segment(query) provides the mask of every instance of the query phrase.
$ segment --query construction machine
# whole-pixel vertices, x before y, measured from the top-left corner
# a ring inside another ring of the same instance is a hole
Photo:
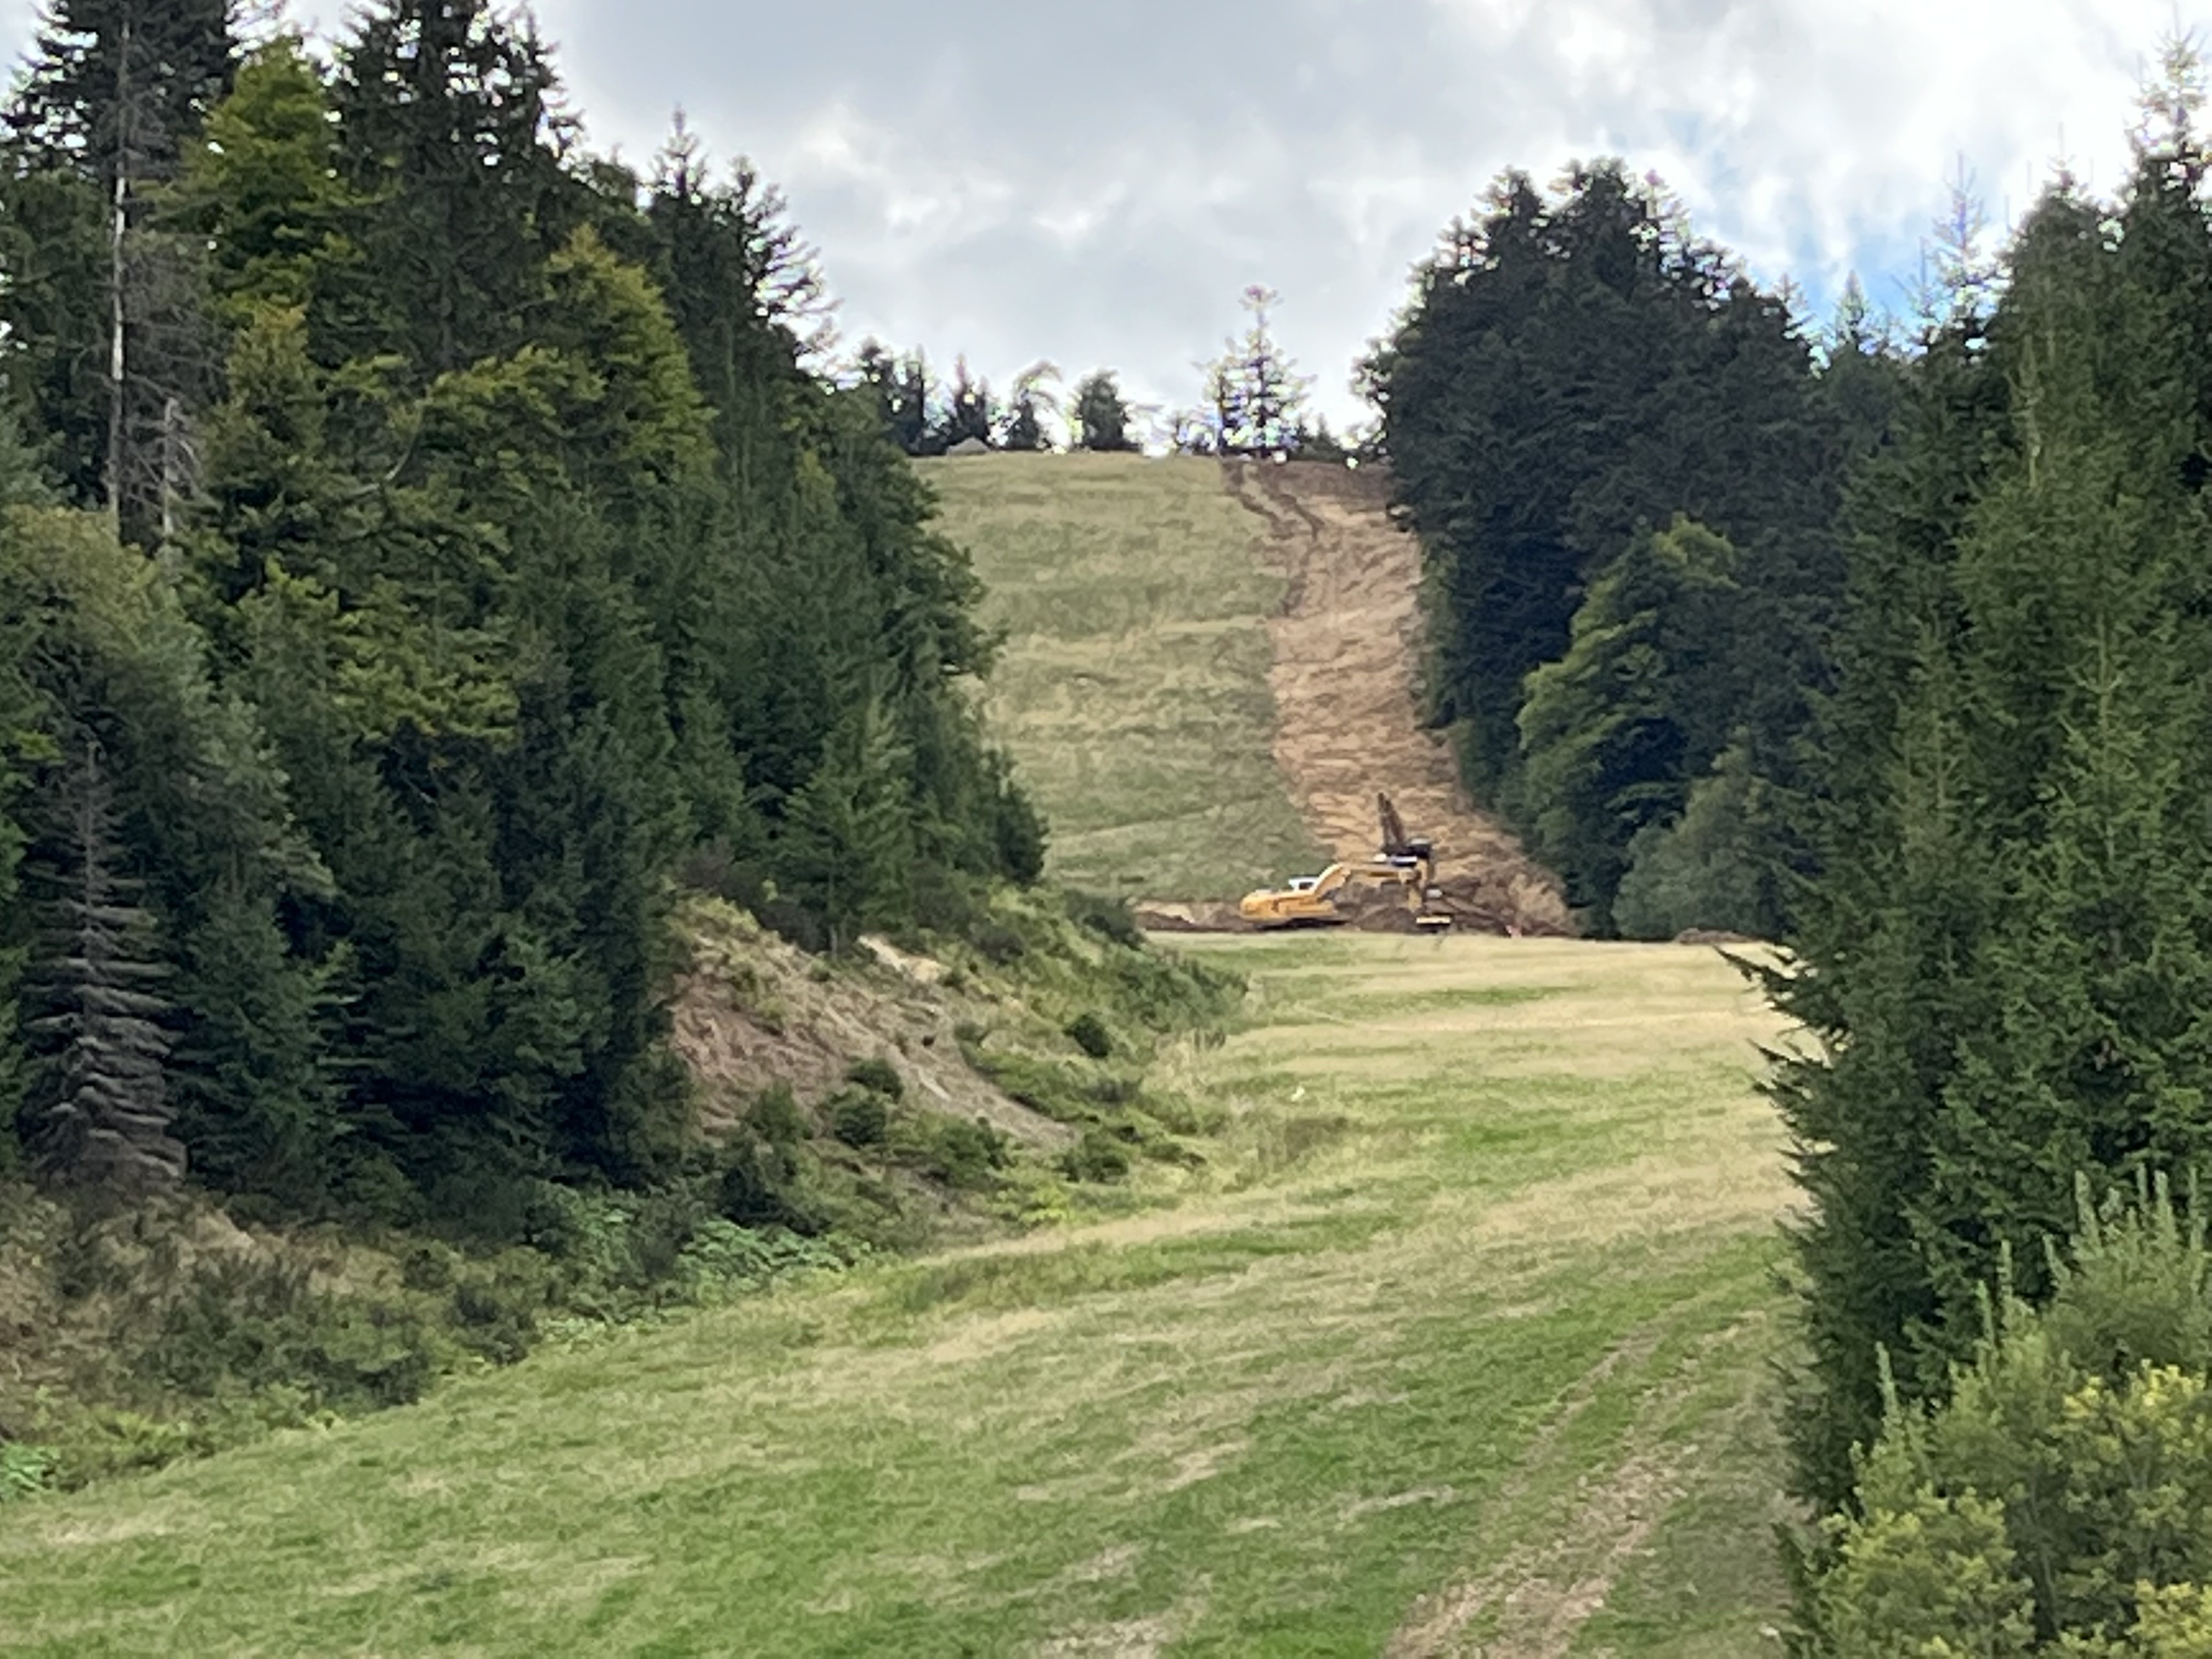
[[[1352,921],[1358,913],[1342,902],[1350,893],[1369,888],[1396,888],[1417,928],[1425,932],[1449,928],[1452,915],[1437,906],[1443,893],[1434,884],[1435,849],[1431,841],[1410,836],[1388,795],[1377,793],[1381,841],[1376,855],[1362,862],[1333,862],[1317,875],[1295,878],[1284,887],[1256,890],[1240,900],[1239,915],[1257,928],[1339,926]]]

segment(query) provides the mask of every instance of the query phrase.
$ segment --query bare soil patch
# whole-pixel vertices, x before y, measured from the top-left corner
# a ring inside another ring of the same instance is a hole
[[[903,1079],[909,1103],[965,1118],[981,1117],[1011,1137],[1030,1146],[1056,1148],[1073,1142],[1074,1132],[1014,1102],[966,1064],[954,1029],[970,1010],[960,997],[942,988],[935,963],[876,942],[877,969],[864,974],[851,969],[822,978],[812,959],[727,907],[718,907],[712,926],[696,927],[692,967],[679,980],[672,1011],[672,1043],[702,1086],[701,1122],[710,1133],[727,1128],[753,1095],[777,1083],[787,1085],[802,1103],[811,1103],[841,1087],[854,1060],[886,1060]]]
[[[1417,696],[1420,557],[1418,540],[1389,520],[1388,475],[1315,463],[1278,464],[1239,459],[1223,465],[1227,490],[1268,526],[1271,551],[1289,580],[1285,607],[1267,624],[1274,651],[1269,678],[1277,715],[1273,754],[1315,836],[1338,858],[1366,858],[1376,847],[1376,793],[1390,794],[1412,832],[1436,842],[1443,905],[1468,929],[1518,935],[1571,933],[1573,925],[1556,878],[1530,860],[1508,830],[1466,799],[1449,748],[1422,726]],[[1354,925],[1376,930],[1412,929],[1401,905],[1385,895],[1360,912]]]

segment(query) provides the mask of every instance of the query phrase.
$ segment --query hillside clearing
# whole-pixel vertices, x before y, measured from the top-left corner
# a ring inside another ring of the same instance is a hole
[[[984,615],[1008,640],[988,692],[990,719],[1053,824],[1048,867],[1059,880],[1121,896],[1232,898],[1277,872],[1313,866],[1322,854],[1274,763],[1275,716],[1267,680],[1272,649],[1263,619],[1280,607],[1286,585],[1265,556],[1262,526],[1224,493],[1216,462],[1080,454],[964,457],[916,464],[941,501],[940,530],[969,551],[989,590]]]
[[[1547,941],[1310,936],[1196,942],[1255,975],[1252,1029],[1179,1064],[1233,1114],[1214,1155],[1163,1208],[857,1273],[640,1333],[559,1351],[447,1388],[422,1406],[13,1510],[0,1544],[0,1624],[13,1646],[46,1652],[416,1650],[969,1654],[1760,1654],[1785,1598],[1765,1539],[1777,1507],[1766,1372],[1777,1340],[1775,1219],[1788,1194],[1772,1116],[1751,1088],[1752,1045],[1771,1021],[1713,951]]]

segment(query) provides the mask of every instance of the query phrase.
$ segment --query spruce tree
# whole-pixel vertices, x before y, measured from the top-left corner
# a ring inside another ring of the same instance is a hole
[[[2027,223],[2010,256],[2010,285],[1990,317],[1963,303],[1930,342],[1897,453],[1869,477],[1838,696],[1829,717],[1831,806],[1799,969],[1783,986],[1783,1005],[1824,1039],[1821,1056],[1785,1066],[1777,1089],[1814,1207],[1797,1235],[1811,1360],[1790,1424],[1808,1490],[1832,1503],[1848,1489],[1850,1447],[1869,1441],[1880,1415],[1879,1354],[1885,1350],[1906,1400],[1937,1396],[1979,1329],[1978,1301],[2008,1256],[2023,1296],[2044,1294],[2044,1244],[2069,1224],[2077,1175],[2098,1188],[2142,1169],[2197,1166],[2212,1142],[2212,1051],[2201,1012],[2212,991],[2212,843],[2200,805],[2212,739],[2203,471],[2212,234],[2194,185],[2203,164],[2193,138],[2144,149],[2130,194],[2114,216],[2062,185]]]
[[[1101,368],[1079,382],[1073,391],[1072,416],[1076,429],[1074,447],[1087,451],[1107,453],[1133,450],[1138,447],[1128,431],[1132,416],[1113,371]]]
[[[41,1158],[60,1180],[118,1194],[174,1184],[184,1174],[186,1152],[171,1132],[174,1115],[168,1096],[167,1062],[172,1039],[164,1024],[173,1010],[156,988],[168,977],[151,915],[133,901],[135,886],[122,867],[125,854],[106,758],[96,735],[76,732],[53,801],[55,811],[47,837],[50,930],[32,966],[31,1012],[25,1028],[39,1054],[40,1074],[31,1103]]]

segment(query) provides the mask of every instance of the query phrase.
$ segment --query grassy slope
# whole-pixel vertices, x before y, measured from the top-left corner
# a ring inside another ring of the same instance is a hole
[[[1052,873],[1076,885],[1117,894],[1186,899],[1232,897],[1288,870],[1318,867],[1319,854],[1271,757],[1274,713],[1267,678],[1272,652],[1262,619],[1281,605],[1284,579],[1267,565],[1261,523],[1223,491],[1217,463],[1128,456],[1000,455],[925,462],[921,470],[943,501],[942,530],[970,551],[991,592],[986,615],[1010,637],[991,691],[991,717],[1053,824]]]
[[[1749,1041],[1765,1024],[1733,974],[1708,951],[1530,941],[1303,936],[1205,943],[1258,975],[1255,1028],[1185,1064],[1236,1113],[1218,1154],[1171,1208],[855,1274],[452,1385],[423,1406],[0,1513],[0,1632],[24,1650],[612,1652],[1355,1654],[1394,1651],[1722,1656],[1774,1650],[1758,1632],[1782,1601],[1765,1534],[1772,1502],[1765,1363],[1774,1344],[1774,1217],[1784,1194],[1772,1116],[1749,1089]]]

